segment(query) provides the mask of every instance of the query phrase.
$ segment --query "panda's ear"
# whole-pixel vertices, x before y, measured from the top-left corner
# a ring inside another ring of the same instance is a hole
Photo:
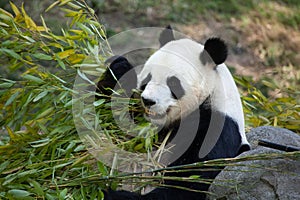
[[[118,80],[126,73],[133,69],[134,68],[128,61],[125,57],[121,56],[112,56],[112,57],[106,60],[105,63],[108,64],[109,64],[110,73],[109,74],[113,73],[113,74],[116,78]]]
[[[112,91],[106,89],[108,88],[113,89],[116,85],[118,81],[120,86],[125,90],[125,94],[127,95],[131,93],[131,89],[136,88],[137,82],[137,76],[133,66],[131,65],[125,57],[121,56],[114,56],[105,61],[106,64],[110,64],[108,69],[104,72],[100,78],[100,80],[97,85],[97,92],[99,92],[106,95],[111,95]]]
[[[173,40],[175,40],[175,37],[174,36],[172,27],[169,24],[161,33],[159,38],[160,46],[161,47],[165,45],[167,43]]]
[[[205,64],[209,64],[215,66],[221,64],[226,60],[228,52],[227,47],[224,41],[219,38],[209,38],[205,43],[203,52],[201,52],[200,57],[201,62],[205,65]]]

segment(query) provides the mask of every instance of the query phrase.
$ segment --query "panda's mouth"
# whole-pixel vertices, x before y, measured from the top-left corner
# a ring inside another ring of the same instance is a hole
[[[157,120],[162,119],[167,115],[168,109],[166,113],[161,114],[151,110],[149,108],[145,108],[145,113],[146,117],[150,118],[151,119]]]

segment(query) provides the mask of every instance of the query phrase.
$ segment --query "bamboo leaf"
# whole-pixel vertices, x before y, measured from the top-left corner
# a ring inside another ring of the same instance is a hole
[[[72,1],[73,0],[60,0],[60,2],[59,6],[62,6]]]
[[[21,16],[21,12],[19,10],[16,6],[16,5],[11,2],[10,3],[11,7],[16,16],[16,17]]]
[[[74,49],[71,49],[67,50],[60,52],[56,54],[60,59],[62,59],[66,58],[75,53],[75,50]]]
[[[26,74],[22,77],[27,80],[32,81],[39,84],[43,83],[45,82],[41,79],[35,76],[28,74]]]
[[[66,199],[67,192],[68,192],[67,188],[66,188],[60,192],[59,196],[59,200],[63,200]]]
[[[59,0],[55,2],[50,5],[45,11],[46,12],[47,12],[60,3],[60,1]]]
[[[68,59],[72,64],[76,64],[81,62],[87,57],[83,54],[75,54],[71,55]]]
[[[11,128],[7,126],[6,129],[9,135],[11,140],[14,141],[16,139],[16,135],[15,134],[11,129]]]
[[[41,26],[36,26],[36,30],[40,32],[44,31],[48,31],[47,30],[45,27]]]
[[[47,109],[38,115],[35,119],[38,119],[43,118],[50,114],[51,114],[54,109],[55,108],[51,107]]]
[[[47,90],[42,92],[33,99],[33,102],[37,102],[38,101],[44,97],[48,94],[48,91]]]
[[[22,39],[23,38],[31,43],[35,43],[36,41],[30,37],[29,36],[21,35]]]
[[[44,29],[44,31],[48,32],[49,30],[49,28],[48,28],[42,15],[40,16]]]
[[[105,101],[104,99],[101,99],[96,101],[92,104],[95,106],[96,107],[103,104]]]
[[[44,191],[42,187],[37,181],[31,179],[28,181],[34,188],[34,192],[39,195],[42,196],[44,195]]]
[[[76,25],[82,29],[84,31],[90,35],[94,35],[94,32],[89,28],[82,23],[78,22],[76,22]]]
[[[22,5],[22,9],[21,7],[22,13],[23,14],[25,21],[26,26],[27,24],[27,28],[31,29],[32,30],[37,30],[37,26],[33,20],[28,16],[24,8],[24,5]]]
[[[31,193],[27,191],[19,189],[12,189],[7,192],[15,198],[23,198],[27,197],[31,195]]]
[[[3,22],[0,22],[0,26],[7,27],[9,27],[9,25]],[[0,17],[1,19],[1,15]]]
[[[0,172],[1,174],[3,170],[4,171],[7,167],[8,165],[9,167],[10,161],[6,161],[0,164]]]
[[[55,57],[57,61],[59,66],[63,69],[66,70],[66,67],[64,63],[56,53]]]
[[[43,60],[53,60],[52,56],[47,55],[42,53],[34,53],[36,54],[32,54],[32,56],[38,59]]]
[[[52,76],[59,81],[64,84],[67,83],[67,82],[57,76],[53,74],[50,75]]]
[[[7,89],[13,86],[14,84],[15,83],[11,83],[5,82],[7,83],[2,83],[0,84],[0,88],[2,88],[5,89],[3,88]]]
[[[4,14],[5,15],[11,19],[13,19],[13,15],[5,10],[1,8],[0,9],[0,13]]]
[[[20,93],[18,90],[17,92],[16,92],[12,95],[10,97],[6,102],[4,106],[5,107],[9,106],[14,100],[15,102],[15,100],[18,96]]]
[[[75,3],[68,2],[67,5],[74,9],[79,10],[83,7],[81,7],[74,4]]]
[[[10,49],[2,48],[1,47],[0,52],[7,54],[12,57],[19,60],[22,60],[22,57],[14,51]]]
[[[31,146],[35,148],[41,147],[46,145],[49,144],[50,140],[49,138],[43,138],[45,139],[38,140],[30,143]]]

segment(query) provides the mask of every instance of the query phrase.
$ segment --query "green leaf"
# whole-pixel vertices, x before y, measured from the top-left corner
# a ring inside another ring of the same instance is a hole
[[[21,35],[21,37],[32,43],[35,43],[36,41],[30,37],[29,36]]]
[[[50,141],[50,139],[49,138],[46,138],[36,141],[30,143],[31,146],[35,148],[40,147],[47,145]]]
[[[64,51],[63,51],[56,54],[56,58],[57,56],[61,59],[62,59],[66,58],[75,53],[75,50],[73,49],[69,49]]]
[[[92,104],[95,106],[96,107],[104,103],[106,101],[103,99],[101,99],[96,101]]]
[[[76,22],[76,25],[82,29],[82,30],[91,35],[94,35],[94,32],[89,28],[83,24],[79,22]]]
[[[33,192],[34,192],[39,195],[42,196],[44,195],[44,192],[42,186],[36,181],[31,179],[28,181],[34,188]]]
[[[10,83],[6,82],[7,83],[2,83],[0,84],[0,88],[6,89],[11,87],[15,84],[14,83]]]
[[[198,175],[191,175],[193,176],[189,176],[189,178],[194,179],[199,179],[201,177]]]
[[[59,81],[65,84],[66,82],[67,84],[67,82],[57,76],[53,74],[50,75],[52,76]]]
[[[28,197],[31,193],[27,191],[18,189],[12,189],[8,191],[9,194],[16,198],[21,198]]]
[[[21,56],[14,51],[10,49],[2,48],[1,47],[0,52],[7,54],[12,57],[19,60],[23,60]]]
[[[2,22],[0,22],[0,26],[9,27],[9,25]],[[1,19],[1,15],[0,13],[0,17]]]
[[[55,200],[58,199],[54,196],[48,193],[47,192],[45,196],[47,200]]]
[[[145,144],[141,143],[137,145],[133,148],[135,149],[133,150],[138,151],[143,149],[144,145]]]
[[[37,119],[43,118],[50,114],[54,109],[55,108],[51,107],[47,109],[38,115],[36,118]]]
[[[53,60],[52,56],[47,55],[42,53],[38,53],[34,54],[31,54],[36,58],[42,60]]]
[[[19,91],[18,91],[14,93],[6,102],[4,106],[4,107],[8,106],[18,97],[19,93]]]
[[[41,79],[35,76],[29,74],[25,74],[23,77],[24,79],[32,81],[36,83],[39,83],[40,84],[45,82]]]
[[[85,145],[81,145],[77,146],[74,150],[74,152],[79,152],[86,149]],[[0,167],[1,167],[1,166],[0,165]]]
[[[10,3],[11,7],[16,16],[22,15],[21,14],[19,10],[16,5],[11,2]]]
[[[59,6],[65,5],[66,4],[72,1],[73,0],[60,0],[60,2]]]
[[[45,11],[46,12],[47,12],[60,3],[60,1],[58,1],[60,0],[56,1],[49,6]]]
[[[10,163],[10,161],[6,161],[2,163],[1,162],[0,169],[0,174],[3,170],[7,169],[6,168]]]
[[[66,70],[66,67],[64,63],[56,53],[55,57],[59,65],[62,69]]]
[[[76,5],[70,2],[68,2],[68,6],[72,7],[74,9],[78,10],[82,8],[82,7]]]
[[[33,102],[36,102],[47,95],[48,93],[47,89],[46,91],[44,91],[42,92],[33,99]]]
[[[68,191],[66,187],[65,189],[60,192],[59,196],[59,200],[64,200],[66,197]]]

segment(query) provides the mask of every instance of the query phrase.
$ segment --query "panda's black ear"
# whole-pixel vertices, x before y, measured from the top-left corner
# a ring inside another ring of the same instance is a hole
[[[226,60],[228,52],[227,47],[225,43],[222,39],[218,38],[211,38],[207,40],[204,45],[204,50],[200,55],[200,59],[203,64],[208,64],[210,63],[214,65],[215,66],[221,64]]]
[[[172,27],[169,24],[161,33],[159,38],[160,46],[161,47],[165,45],[167,43],[173,40],[175,40],[175,37],[174,36]]]
[[[136,88],[137,82],[137,76],[133,66],[131,65],[125,57],[121,56],[113,56],[105,61],[106,64],[110,64],[108,69],[104,72],[100,78],[100,80],[97,85],[97,92],[99,92],[106,95],[111,95],[112,91],[111,90],[107,90],[107,88],[114,89],[118,81],[120,86],[124,89],[125,89],[126,95],[131,93],[131,89]]]
[[[116,78],[118,80],[126,73],[130,71],[130,70],[134,68],[128,61],[125,57],[121,56],[113,56],[105,61],[106,64],[108,64],[110,63],[109,67],[110,71],[111,72],[107,74],[109,74],[113,73],[113,74]]]

